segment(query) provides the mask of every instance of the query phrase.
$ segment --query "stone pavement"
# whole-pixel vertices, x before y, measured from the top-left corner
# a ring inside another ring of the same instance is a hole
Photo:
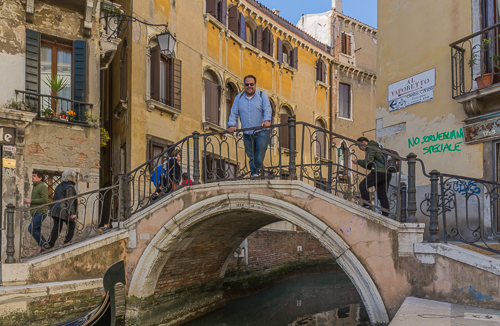
[[[423,325],[428,326],[486,326],[500,325],[500,311],[460,305],[411,297],[406,298],[406,299],[389,325],[392,326],[419,326]]]

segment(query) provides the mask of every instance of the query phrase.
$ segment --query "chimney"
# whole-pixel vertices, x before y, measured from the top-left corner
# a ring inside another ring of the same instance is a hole
[[[278,16],[280,16],[280,10],[276,9],[272,9],[272,13],[273,13]],[[334,1],[336,0],[331,0]]]
[[[332,9],[340,13],[342,13],[342,0],[332,0]]]

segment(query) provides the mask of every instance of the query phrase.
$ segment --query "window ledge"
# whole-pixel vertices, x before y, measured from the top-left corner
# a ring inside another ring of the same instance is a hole
[[[13,120],[28,122],[32,122],[37,115],[38,114],[29,111],[25,111],[6,108],[4,108],[0,107],[0,118],[6,119]]]
[[[158,111],[170,113],[172,114],[172,120],[175,121],[181,112],[181,111],[175,108],[152,99],[148,99],[147,101],[146,99],[147,106],[147,110],[151,112],[155,109],[160,110]]]
[[[231,38],[235,41],[241,46],[244,48],[246,48],[248,44],[244,41],[237,35],[232,31],[229,29],[227,29],[226,32],[226,37],[230,37]]]
[[[353,119],[351,118],[347,118],[339,116],[338,117],[338,118],[344,120],[353,122]]]
[[[341,52],[340,54],[345,57],[352,59],[355,57]]]
[[[330,85],[326,84],[326,83],[319,80],[316,80],[316,87],[320,86],[321,87],[327,89],[325,90],[329,90],[330,89]]]
[[[220,126],[210,122],[204,121],[202,123],[203,127],[203,131],[209,130],[210,129],[216,131],[226,131],[226,128],[224,128]]]
[[[282,69],[290,71],[293,74],[295,74],[297,71],[298,70],[285,63],[281,63],[279,65],[281,70]]]
[[[329,161],[328,159],[323,157],[317,156],[315,154],[315,162],[318,163],[328,163]]]
[[[225,31],[226,29],[226,27],[216,18],[209,13],[206,13],[203,15],[205,23],[206,22],[210,22],[220,29],[221,31]]]

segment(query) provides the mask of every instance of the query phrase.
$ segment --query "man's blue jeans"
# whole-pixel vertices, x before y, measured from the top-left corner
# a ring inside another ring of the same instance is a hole
[[[46,242],[45,238],[41,235],[41,227],[42,223],[48,214],[44,213],[35,213],[33,217],[32,216],[32,221],[30,225],[28,226],[28,230],[32,235],[36,242],[39,246]]]
[[[249,162],[251,175],[258,174],[258,170],[261,168],[269,142],[269,130],[265,130],[249,135],[244,133],[244,142],[246,154],[249,158]]]

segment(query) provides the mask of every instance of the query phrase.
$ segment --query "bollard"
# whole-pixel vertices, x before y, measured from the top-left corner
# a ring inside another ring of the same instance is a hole
[[[296,155],[296,132],[295,117],[291,115],[288,119],[289,137],[289,174],[290,172],[289,178],[292,180],[296,180],[296,161],[295,163]]]
[[[401,190],[401,223],[406,223],[407,219],[406,211],[407,199],[407,187],[405,183],[401,182],[400,184]]]
[[[193,185],[201,184],[200,183],[200,168],[199,147],[199,139],[200,133],[196,131],[192,132],[193,138],[193,148],[194,152],[193,161]]]
[[[439,172],[435,170],[430,172],[431,178],[430,177],[431,182],[430,215],[429,231],[430,235],[427,242],[434,243],[439,243],[440,241],[438,234],[439,230],[438,219],[438,190]]]
[[[7,218],[7,244],[6,251],[7,257],[5,261],[5,263],[9,264],[12,263],[16,263],[16,259],[14,257],[15,253],[14,238],[14,216],[15,206],[11,203],[10,202],[7,206],[6,212]]]
[[[407,155],[408,163],[408,185],[407,194],[408,198],[407,213],[407,223],[418,223],[416,216],[417,207],[416,204],[416,154],[411,153]]]

